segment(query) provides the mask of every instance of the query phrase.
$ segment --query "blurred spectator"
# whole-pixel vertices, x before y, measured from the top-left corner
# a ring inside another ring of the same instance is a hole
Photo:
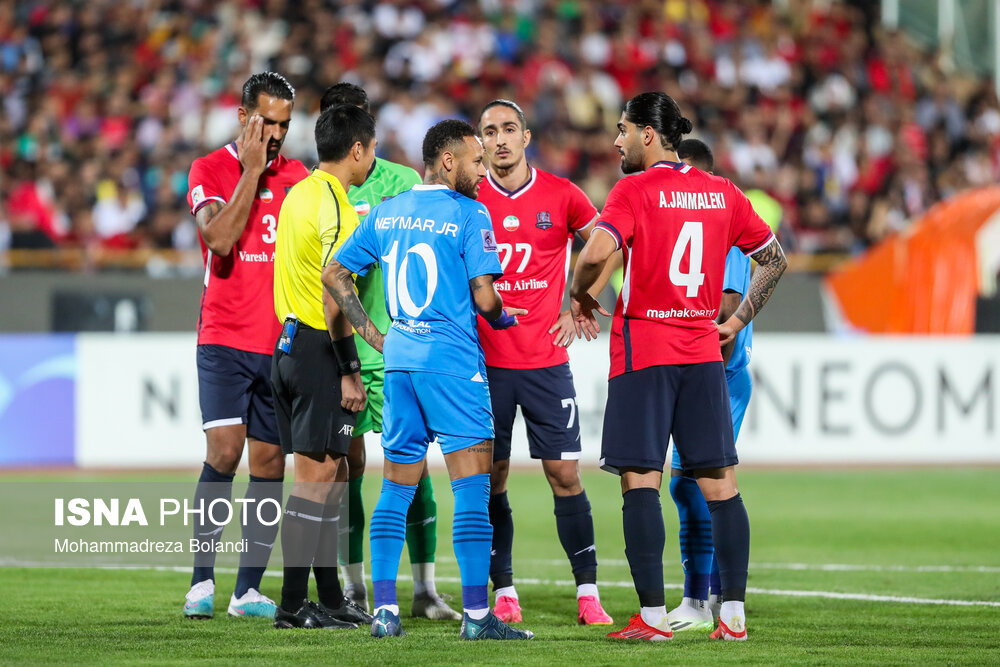
[[[600,204],[619,174],[612,144],[622,102],[643,89],[659,88],[676,97],[716,155],[717,170],[766,202],[790,251],[855,253],[905,225],[937,201],[972,186],[996,182],[1000,173],[1000,105],[992,82],[940,69],[947,59],[915,48],[903,35],[879,28],[878,3],[800,0],[626,0],[617,3],[552,0],[363,0],[238,1],[174,0],[61,2],[0,0],[0,247],[90,246],[196,248],[196,228],[184,205],[187,171],[193,158],[230,140],[236,129],[237,89],[252,72],[269,68],[284,72],[297,88],[296,106],[284,152],[309,164],[315,161],[312,131],[322,90],[342,78],[365,86],[378,116],[379,154],[421,169],[421,140],[427,127],[444,117],[474,118],[493,97],[515,97],[526,109],[529,125],[539,130],[528,157],[541,168],[573,178]]]

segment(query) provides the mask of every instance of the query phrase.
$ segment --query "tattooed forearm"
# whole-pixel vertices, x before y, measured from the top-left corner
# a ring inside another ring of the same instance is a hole
[[[469,283],[475,305],[484,318],[491,322],[497,319],[501,314],[503,306],[502,300],[495,289],[493,275],[482,275],[470,279]]]
[[[365,341],[375,349],[381,351],[383,346],[384,336],[373,323],[361,304],[356,292],[352,273],[336,260],[332,260],[323,273],[323,282],[327,290],[356,331],[363,337]]]
[[[745,324],[749,324],[752,319],[758,314],[770,297],[777,283],[787,266],[787,261],[778,241],[775,239],[769,244],[751,257],[759,264],[754,271],[745,297],[734,315]]]

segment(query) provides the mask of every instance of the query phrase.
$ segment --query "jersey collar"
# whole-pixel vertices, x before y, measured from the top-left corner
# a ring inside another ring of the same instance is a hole
[[[312,170],[311,175],[329,183],[332,188],[337,192],[343,193],[346,198],[343,186],[339,180],[331,174],[322,170],[317,167]]]
[[[650,168],[658,167],[669,168],[683,173],[687,173],[691,169],[690,165],[683,162],[676,162],[665,160],[653,164]]]
[[[491,186],[500,194],[512,199],[517,198],[525,192],[535,183],[537,174],[535,167],[529,167],[529,179],[523,184],[514,190],[508,190],[498,183],[492,176],[491,172],[487,169],[487,179]]]
[[[416,184],[411,188],[414,190],[446,190],[450,189],[446,185],[442,184]]]
[[[234,141],[226,145],[226,148],[233,158],[239,160],[236,142]],[[265,166],[265,170],[270,168],[275,160],[269,160]]]

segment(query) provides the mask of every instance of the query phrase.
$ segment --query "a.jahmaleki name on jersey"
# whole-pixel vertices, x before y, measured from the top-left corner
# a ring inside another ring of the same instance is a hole
[[[531,278],[532,279],[522,279],[513,281],[503,280],[493,283],[498,292],[510,291],[546,289],[549,285],[548,281]]]
[[[689,209],[693,210],[708,209],[722,209],[726,208],[724,196],[722,192],[668,192],[660,191],[659,208]]]
[[[448,235],[456,237],[459,228],[457,224],[449,222],[439,222],[432,219],[422,219],[418,217],[408,216],[387,216],[385,217],[378,217],[375,222],[376,229],[409,229]]]
[[[273,263],[275,259],[275,253],[272,251],[271,253],[263,252],[253,253],[240,250],[239,253],[240,260],[244,262],[261,263],[268,262]]]

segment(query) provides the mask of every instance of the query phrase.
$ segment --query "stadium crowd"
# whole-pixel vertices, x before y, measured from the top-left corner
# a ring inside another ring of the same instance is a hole
[[[235,138],[239,86],[254,71],[272,69],[285,74],[298,89],[285,155],[315,163],[312,133],[322,90],[339,79],[364,85],[378,116],[379,155],[418,167],[424,129],[444,117],[476,118],[484,103],[499,96],[519,100],[538,132],[528,151],[532,164],[576,181],[599,207],[621,172],[611,144],[623,102],[641,90],[663,90],[682,103],[682,111],[716,153],[716,171],[737,181],[792,252],[856,252],[906,224],[936,202],[964,188],[994,182],[1000,174],[1000,107],[993,84],[957,73],[946,56],[918,49],[902,35],[880,29],[877,3],[707,0],[641,0],[607,3],[554,0],[345,0],[265,0],[27,1],[0,0],[0,247],[197,247],[197,228],[185,204],[188,171],[194,158]]]

